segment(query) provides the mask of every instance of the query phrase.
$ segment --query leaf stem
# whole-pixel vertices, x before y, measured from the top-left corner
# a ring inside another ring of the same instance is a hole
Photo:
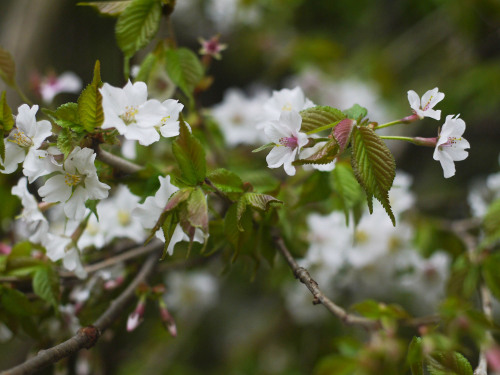
[[[308,135],[317,133],[322,131],[325,130],[335,127],[340,121],[340,120],[333,123],[322,126],[312,130],[305,133],[306,134]]]

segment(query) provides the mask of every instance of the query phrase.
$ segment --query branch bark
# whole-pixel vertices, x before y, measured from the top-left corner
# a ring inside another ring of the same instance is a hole
[[[347,313],[344,309],[336,304],[321,292],[317,283],[310,275],[306,268],[299,266],[285,245],[283,239],[277,235],[273,238],[278,249],[290,267],[295,277],[301,281],[307,287],[314,297],[313,304],[321,304],[335,316],[340,319],[344,323],[350,325],[358,325],[371,330],[378,329],[381,327],[379,322]]]
[[[46,367],[64,358],[72,355],[84,348],[88,349],[95,345],[101,335],[118,317],[122,315],[124,309],[135,297],[135,291],[138,285],[146,280],[152,272],[158,260],[157,255],[153,253],[147,259],[139,272],[133,280],[123,292],[115,299],[104,313],[95,321],[94,325],[81,328],[77,334],[64,342],[49,349],[40,351],[36,356],[13,368],[1,372],[0,375],[18,375],[33,374]]]
[[[100,146],[96,146],[95,150],[97,154],[97,158],[101,161],[126,174],[132,174],[139,171],[143,168],[138,165],[120,157],[103,150]]]

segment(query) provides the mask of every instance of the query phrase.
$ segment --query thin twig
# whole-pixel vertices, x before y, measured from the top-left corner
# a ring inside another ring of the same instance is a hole
[[[298,265],[284,243],[283,239],[279,236],[275,236],[274,239],[276,245],[279,251],[283,256],[292,270],[295,277],[305,284],[314,297],[313,304],[323,304],[332,314],[340,319],[344,323],[350,325],[359,325],[371,330],[380,328],[380,322],[349,314],[341,307],[337,305],[322,293],[317,283],[310,275],[307,269]]]
[[[138,274],[118,298],[113,301],[105,312],[97,319],[93,325],[81,328],[76,335],[62,343],[48,349],[40,351],[36,356],[15,367],[0,373],[0,375],[16,375],[33,374],[50,365],[64,358],[72,355],[84,348],[88,349],[95,345],[102,333],[116,320],[123,315],[123,311],[128,304],[135,298],[135,291],[138,285],[146,280],[153,270],[158,260],[157,255],[151,254],[146,260]]]
[[[126,160],[120,157],[110,153],[104,150],[98,145],[95,149],[97,154],[97,158],[101,161],[126,174],[132,174],[139,171],[143,168],[136,164]]]

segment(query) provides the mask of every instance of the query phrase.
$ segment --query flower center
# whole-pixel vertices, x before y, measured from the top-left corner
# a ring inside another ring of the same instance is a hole
[[[283,137],[279,139],[279,143],[284,146],[294,149],[298,146],[298,141],[296,137]]]
[[[282,108],[281,110],[284,111],[291,111],[293,108],[290,102],[287,102]]]
[[[25,135],[25,133],[21,131],[17,131],[16,133],[12,134],[13,139],[9,141],[17,144],[22,147],[28,148],[34,145],[34,144],[31,138]]]
[[[448,137],[448,141],[445,143],[439,146],[440,148],[443,147],[455,147],[456,143],[462,140],[462,138],[460,137]]]
[[[117,215],[119,224],[124,227],[131,223],[131,216],[129,212],[125,210],[118,210],[118,211]]]
[[[124,122],[127,125],[129,125],[136,122],[135,116],[136,116],[138,112],[138,108],[134,106],[126,106],[125,108],[125,112],[119,116]]]
[[[364,244],[368,242],[370,238],[369,234],[364,231],[360,230],[356,230],[354,234],[354,238],[356,243],[360,244]]]
[[[79,184],[82,180],[82,176],[78,174],[71,174],[67,172],[65,174],[65,181],[66,185],[70,186],[74,186]]]
[[[94,224],[95,223],[88,222],[86,228],[87,233],[92,236],[94,236],[98,234],[99,232],[99,226]]]
[[[161,119],[161,124],[163,125],[167,124],[165,123],[172,117],[169,115],[164,117]]]
[[[243,117],[239,114],[235,114],[231,119],[232,124],[236,126],[239,126],[243,124]]]

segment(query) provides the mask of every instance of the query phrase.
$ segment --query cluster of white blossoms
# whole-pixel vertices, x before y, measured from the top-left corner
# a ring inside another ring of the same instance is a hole
[[[464,150],[470,148],[469,142],[462,137],[466,127],[465,122],[458,116],[448,115],[440,131],[439,135],[436,139],[436,144],[433,159],[439,161],[443,169],[444,177],[447,178],[454,176],[456,171],[454,162],[463,160],[467,158],[468,152]],[[412,90],[408,91],[408,100],[415,115],[419,118],[429,117],[437,120],[441,120],[441,110],[434,110],[435,105],[444,99],[445,95],[439,91],[437,87],[428,91],[420,98],[416,92]]]
[[[404,213],[413,207],[415,198],[409,189],[412,179],[405,173],[398,171],[389,198],[398,222],[397,229],[387,220],[385,210],[375,201],[372,215],[366,211],[357,226],[352,223],[346,227],[344,213],[335,211],[328,215],[311,214],[307,219],[309,230],[308,239],[310,245],[305,257],[298,263],[310,271],[324,293],[335,298],[346,296],[353,302],[366,298],[374,298],[390,302],[406,302],[414,312],[421,313],[432,311],[444,293],[445,283],[447,279],[450,256],[442,251],[435,252],[431,257],[425,258],[411,245],[414,234],[413,228],[405,219]],[[287,303],[293,316],[300,321],[313,321],[318,314],[309,315],[310,296],[297,285],[292,285],[286,292]]]
[[[489,205],[494,201],[500,198],[500,171],[487,176],[485,180],[478,180],[473,183],[468,194],[468,202],[473,216],[481,218],[487,213]],[[499,167],[500,165],[500,155],[499,157]]]
[[[117,238],[128,238],[140,243],[147,237],[147,229],[151,229],[150,221],[158,219],[169,197],[177,188],[170,184],[169,177],[161,179],[162,187],[154,197],[149,197],[143,205],[139,205],[140,198],[132,194],[126,186],[120,185],[112,190],[112,196],[107,198],[111,187],[99,180],[95,160],[97,156],[93,149],[77,146],[65,157],[52,140],[52,125],[48,120],[36,121],[37,107],[24,104],[19,107],[14,127],[3,141],[5,145],[5,160],[0,159],[1,173],[7,174],[15,172],[22,162],[24,176],[12,190],[12,194],[20,197],[23,207],[17,230],[32,242],[46,248],[46,256],[53,261],[61,260],[64,267],[82,278],[87,276],[80,259],[81,251],[88,247],[101,248]],[[104,116],[103,129],[114,128],[128,140],[136,140],[143,145],[149,145],[160,139],[160,134],[165,137],[173,137],[179,134],[179,115],[184,106],[177,101],[169,99],[162,102],[147,99],[147,86],[142,82],[128,82],[123,89],[104,84],[101,90]],[[169,250],[170,255],[176,242],[188,239],[179,225],[173,236]],[[34,186],[43,202],[39,202],[28,190],[28,182]],[[97,201],[96,208],[97,217],[87,206],[89,201]],[[203,237],[196,231],[194,241],[203,242]]]

